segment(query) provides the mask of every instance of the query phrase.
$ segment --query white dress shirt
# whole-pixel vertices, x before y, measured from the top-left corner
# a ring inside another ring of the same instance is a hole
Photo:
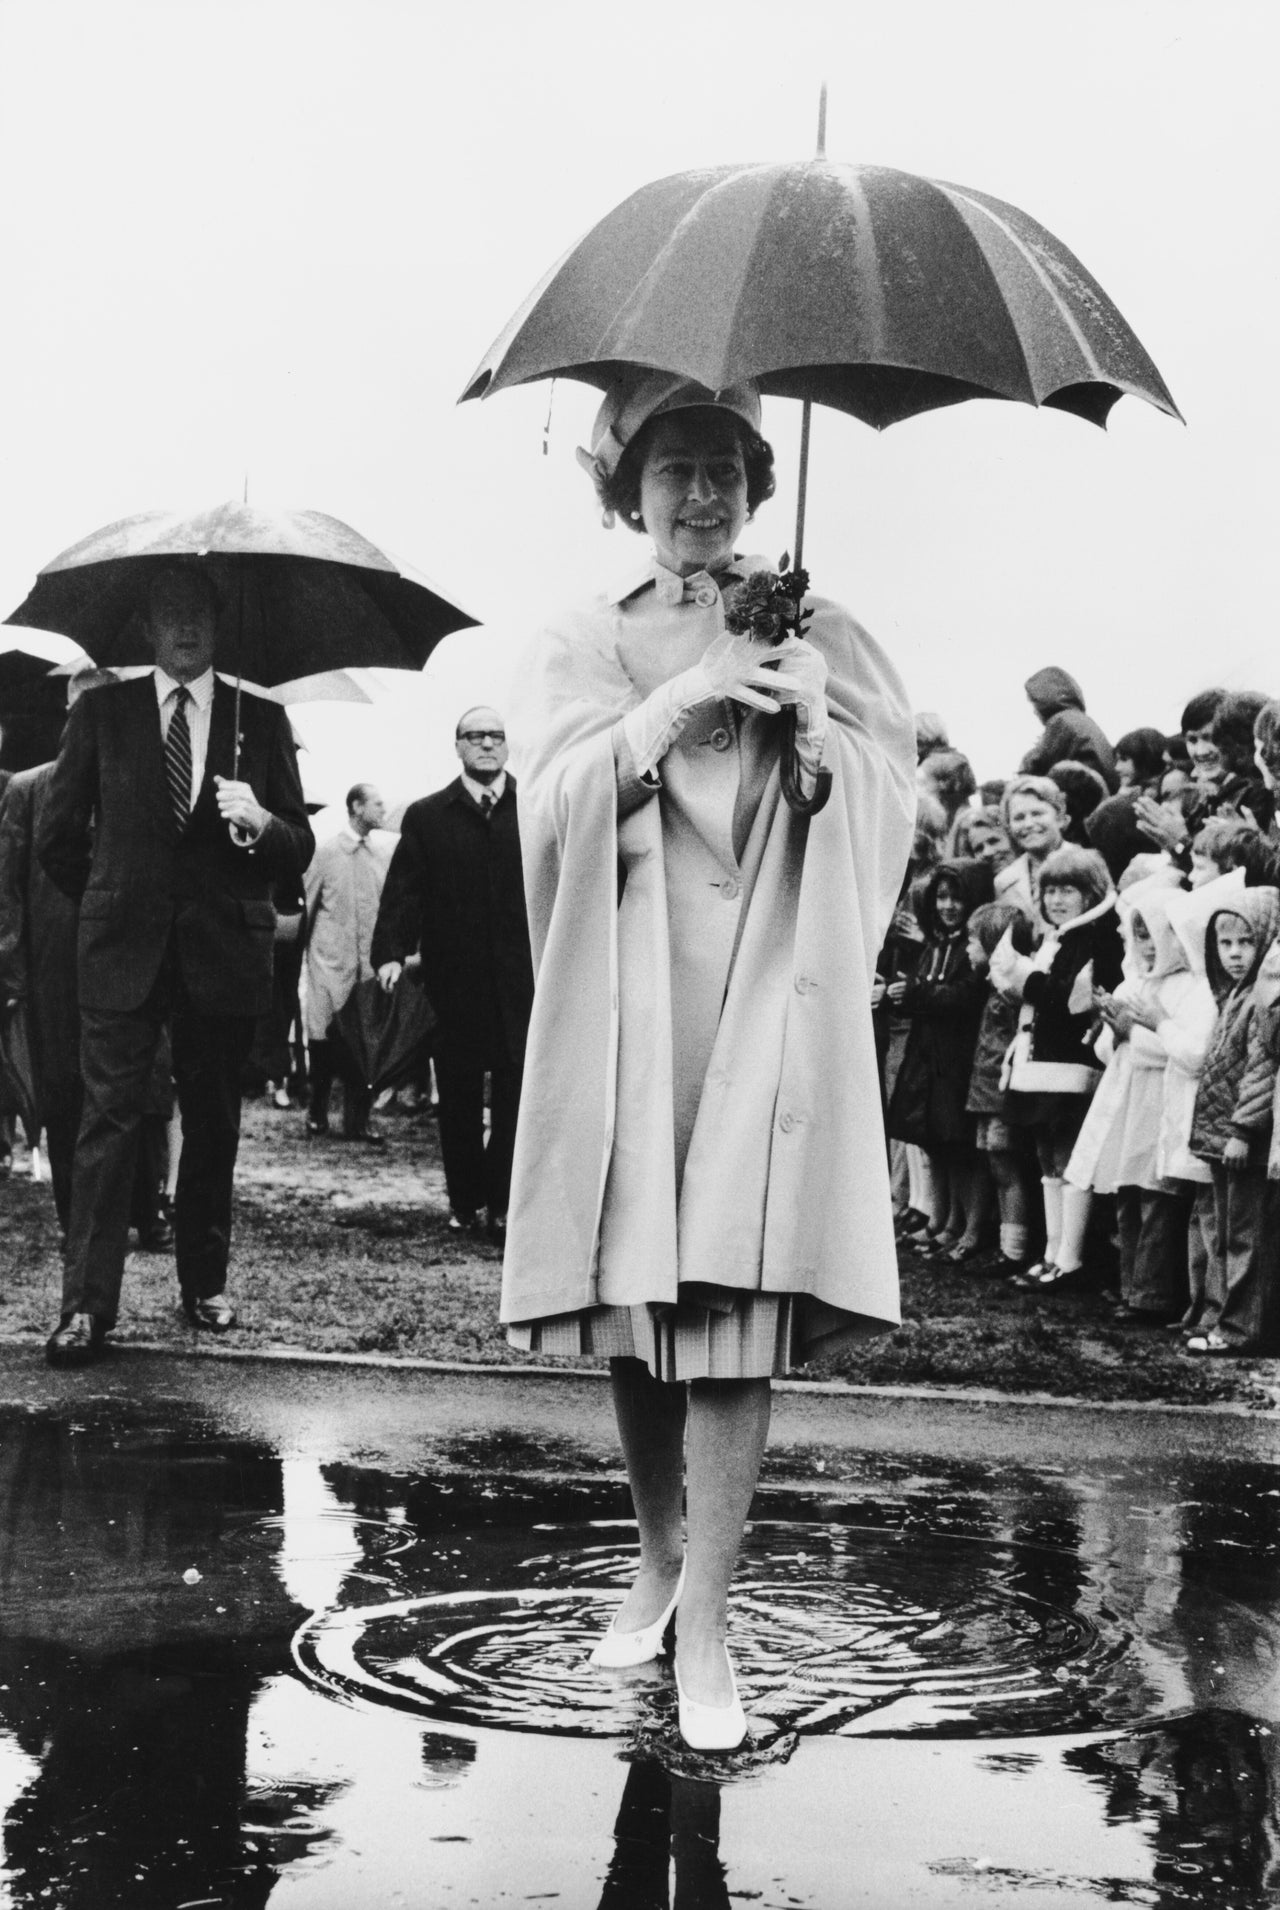
[[[460,774],[462,783],[475,802],[483,809],[495,804],[500,800],[505,788],[507,779],[505,769],[499,773],[490,784],[480,784],[464,771]]]
[[[191,740],[192,780],[190,805],[193,809],[203,782],[207,757],[215,679],[212,667],[195,679],[182,686],[157,666],[153,673],[160,716],[162,739],[166,742],[178,688],[185,687],[188,693],[187,718]]]

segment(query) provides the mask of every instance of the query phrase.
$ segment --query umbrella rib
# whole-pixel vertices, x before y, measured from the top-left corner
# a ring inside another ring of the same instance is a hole
[[[1052,300],[1061,318],[1096,380],[1102,383],[1114,383],[1105,373],[1096,354],[1089,345],[1076,319],[1043,267],[1020,236],[986,204],[972,197],[964,189],[948,185],[944,190],[960,199],[975,212],[979,213],[999,230],[1024,259]],[[1015,332],[1031,389],[1035,389],[1026,350],[1015,326]],[[1042,401],[1036,395],[1037,406]]]

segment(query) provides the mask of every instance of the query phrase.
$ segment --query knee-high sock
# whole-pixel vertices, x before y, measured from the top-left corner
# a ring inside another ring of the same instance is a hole
[[[1056,1264],[1062,1231],[1063,1215],[1063,1180],[1059,1177],[1044,1176],[1041,1181],[1046,1229],[1045,1265]]]
[[[1085,1242],[1092,1201],[1092,1190],[1063,1181],[1061,1185],[1062,1220],[1058,1250],[1054,1261],[1063,1271],[1075,1271],[1083,1264]]]

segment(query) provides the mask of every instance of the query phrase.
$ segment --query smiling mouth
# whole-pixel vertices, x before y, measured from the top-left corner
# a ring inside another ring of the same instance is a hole
[[[718,516],[711,518],[691,518],[685,517],[678,520],[680,527],[697,531],[703,531],[723,528],[726,521],[723,517]]]

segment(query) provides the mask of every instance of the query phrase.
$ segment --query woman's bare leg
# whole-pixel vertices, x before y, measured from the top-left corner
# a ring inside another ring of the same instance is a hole
[[[725,1651],[728,1593],[765,1448],[771,1409],[769,1380],[691,1381],[687,1441],[687,1521],[686,1580],[677,1614],[677,1644],[681,1678],[687,1695],[697,1703],[728,1706],[733,1697]]]
[[[673,1595],[683,1556],[683,1505],[686,1390],[684,1384],[656,1381],[642,1359],[617,1357],[610,1362],[615,1411],[639,1532],[641,1556],[638,1574],[617,1615],[618,1630],[639,1630],[653,1623]]]

